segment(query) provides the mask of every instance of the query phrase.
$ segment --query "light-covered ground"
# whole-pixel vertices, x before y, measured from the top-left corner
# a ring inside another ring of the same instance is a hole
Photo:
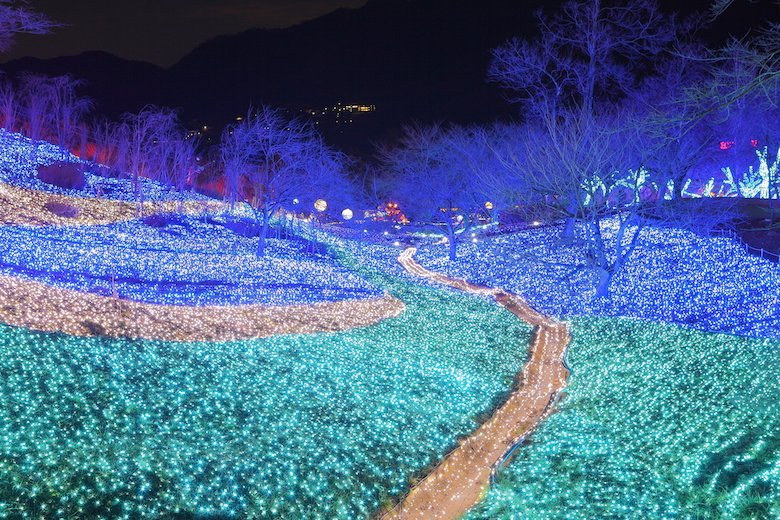
[[[129,201],[134,199],[134,186],[125,179],[107,178],[88,171],[85,174],[86,186],[80,190],[65,189],[40,181],[37,177],[37,166],[46,165],[59,161],[82,163],[87,170],[91,164],[78,158],[62,147],[43,141],[33,142],[20,134],[0,129],[0,182],[31,189],[71,196],[92,197]],[[162,201],[180,197],[172,189],[157,182],[146,180],[142,182],[145,199],[153,201]],[[208,198],[194,192],[187,192],[183,198],[203,200]]]
[[[336,262],[321,248],[319,253],[307,252],[311,245],[301,240],[268,239],[267,257],[258,258],[255,250],[258,239],[242,237],[220,225],[205,223],[194,217],[182,218],[166,227],[151,227],[138,220],[98,226],[46,227],[0,226],[0,273],[24,278],[63,288],[106,295],[118,294],[122,298],[151,303],[174,305],[227,305],[250,304],[281,305],[379,297],[382,291]]]
[[[614,277],[609,298],[595,298],[595,272],[575,266],[582,261],[575,249],[555,245],[559,228],[547,227],[482,238],[459,245],[456,262],[448,261],[446,245],[421,245],[417,259],[427,268],[450,276],[465,278],[473,282],[506,289],[523,295],[540,311],[562,317],[577,315],[621,316],[682,325],[702,330],[749,336],[780,338],[780,265],[747,254],[733,239],[722,237],[703,237],[685,230],[647,227],[643,230],[639,245],[623,270]],[[403,246],[351,241],[342,241],[365,262],[398,275],[415,279],[402,270],[395,260]]]

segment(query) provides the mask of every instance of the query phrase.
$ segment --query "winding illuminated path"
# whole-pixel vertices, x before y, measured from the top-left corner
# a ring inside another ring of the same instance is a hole
[[[516,377],[518,387],[488,421],[450,453],[391,510],[382,516],[382,520],[406,520],[457,519],[480,501],[487,491],[492,475],[513,447],[536,428],[541,421],[552,411],[560,393],[566,385],[569,371],[564,364],[564,357],[570,338],[567,325],[545,316],[531,308],[522,297],[503,290],[476,285],[463,280],[452,279],[427,270],[412,258],[417,249],[410,247],[402,253],[398,260],[409,272],[467,292],[492,295],[498,303],[535,328],[528,358],[522,370]]]

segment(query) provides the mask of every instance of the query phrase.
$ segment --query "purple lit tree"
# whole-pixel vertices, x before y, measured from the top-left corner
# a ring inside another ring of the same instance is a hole
[[[151,105],[148,105],[137,114],[124,114],[122,122],[117,124],[105,123],[99,125],[94,133],[94,139],[101,149],[103,157],[98,159],[108,168],[115,171],[121,176],[127,176],[132,180],[137,216],[143,216],[143,203],[146,198],[144,187],[145,179],[156,181],[170,188],[171,192],[176,191],[182,192],[188,188],[196,166],[198,141],[187,138],[185,129],[179,124],[176,111]]]
[[[74,146],[78,140],[78,128],[83,118],[94,106],[90,98],[77,95],[77,90],[85,85],[84,80],[77,80],[69,75],[54,77],[30,73],[24,73],[19,76],[19,116],[24,123],[24,130],[32,140],[48,140],[67,148]]]
[[[318,200],[324,201],[316,206],[316,211],[327,211],[328,195],[341,192],[348,186],[345,175],[346,158],[326,145],[311,125],[297,120],[287,120],[280,110],[264,106],[256,111],[250,110],[244,119],[224,129],[220,151],[222,169],[227,182],[229,196],[232,202],[244,202],[251,208],[259,228],[257,256],[264,256],[271,219],[281,210],[312,213]]]
[[[32,34],[45,34],[50,33],[52,28],[61,26],[44,15],[35,11],[24,2],[20,5],[12,0],[0,0],[0,52],[6,52],[12,48],[17,34],[23,33]]]
[[[0,81],[0,127],[8,131],[14,131],[18,123],[19,113],[20,109],[19,104],[19,99],[16,90],[11,82],[3,77]]]
[[[175,131],[177,127],[177,117],[175,112],[169,109],[149,105],[137,114],[124,114],[122,123],[115,128],[116,145],[118,150],[118,168],[120,172],[131,177],[133,184],[137,216],[142,216],[145,197],[143,182],[144,178],[156,180],[167,174],[168,160],[171,152],[170,137]]]
[[[456,260],[458,242],[469,233],[487,199],[478,177],[471,168],[475,165],[473,156],[469,157],[474,147],[463,146],[463,129],[453,128],[446,130],[438,124],[428,126],[413,125],[404,127],[404,133],[396,147],[379,149],[379,154],[385,166],[393,175],[395,186],[392,192],[399,203],[404,214],[413,222],[428,226],[445,238],[449,246],[449,259]]]

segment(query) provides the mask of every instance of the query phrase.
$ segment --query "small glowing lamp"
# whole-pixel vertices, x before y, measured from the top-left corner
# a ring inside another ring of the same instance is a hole
[[[352,210],[347,208],[343,210],[341,214],[343,219],[345,220],[349,220],[353,218],[353,212]]]
[[[326,210],[327,208],[327,203],[324,199],[319,199],[314,203],[314,207],[316,210],[321,212]]]

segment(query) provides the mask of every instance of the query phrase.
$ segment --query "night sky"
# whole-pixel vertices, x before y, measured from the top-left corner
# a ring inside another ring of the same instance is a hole
[[[367,0],[30,0],[33,8],[68,26],[58,28],[50,35],[21,35],[12,51],[0,56],[0,63],[26,56],[45,58],[78,54],[88,50],[103,50],[126,59],[146,61],[165,67],[172,65],[201,43],[217,35],[237,33],[250,28],[284,28],[328,13],[340,7],[356,8],[365,4]],[[760,26],[762,20],[780,18],[780,8],[771,0],[734,0],[732,6],[716,23],[718,32],[743,35],[746,28]],[[669,10],[706,10],[713,0],[660,0],[661,5]],[[561,0],[548,0],[554,5]]]
[[[52,35],[21,35],[12,51],[0,56],[0,62],[25,56],[44,58],[78,54],[87,50],[103,50],[126,59],[148,61],[164,67],[172,65],[199,44],[217,35],[237,33],[250,28],[283,28],[320,16],[341,7],[361,7],[367,0],[31,0],[31,7],[68,26],[57,28]]]

